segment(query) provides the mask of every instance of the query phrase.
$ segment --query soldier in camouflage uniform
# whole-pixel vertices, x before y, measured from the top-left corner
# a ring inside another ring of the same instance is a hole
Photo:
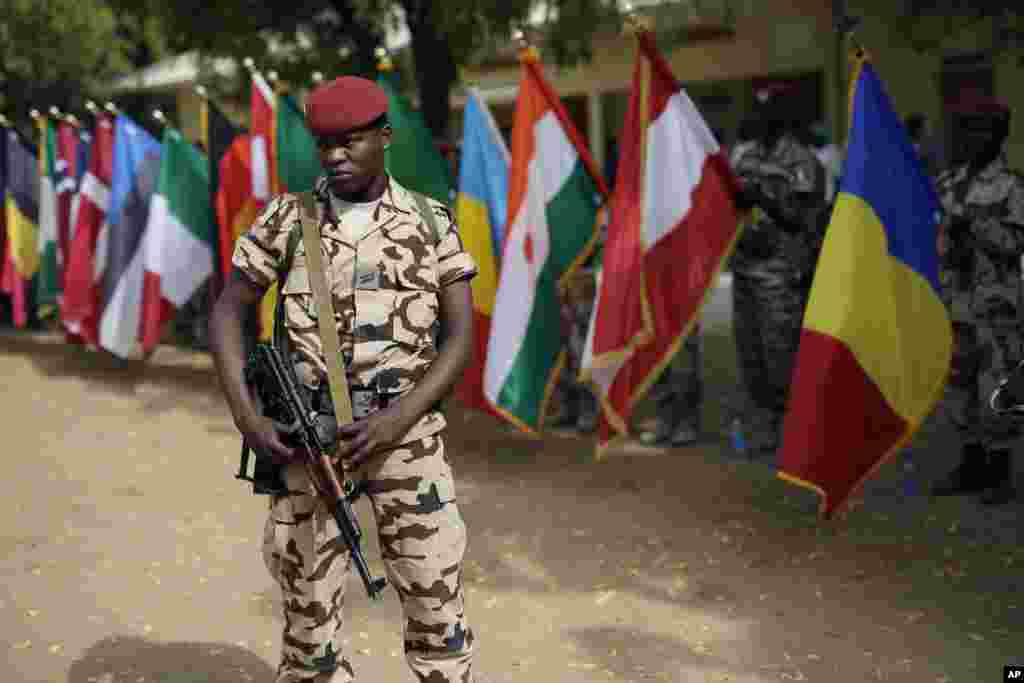
[[[754,140],[737,145],[729,159],[744,189],[737,201],[742,208],[754,208],[754,216],[744,230],[732,258],[734,313],[733,322],[741,372],[752,410],[747,411],[751,449],[768,452],[776,450],[801,328],[803,311],[817,254],[822,239],[826,206],[824,169],[811,148],[799,142],[793,132],[800,118],[789,108],[785,89],[765,89],[757,93],[758,105],[754,113]]]
[[[306,118],[317,139],[325,172],[313,190],[320,217],[326,277],[335,309],[343,359],[348,377],[356,422],[339,430],[338,459],[352,480],[364,482],[373,507],[384,566],[402,607],[405,659],[420,682],[473,683],[474,635],[465,617],[461,575],[468,533],[459,510],[443,432],[446,422],[436,404],[450,391],[468,361],[472,346],[472,309],[469,283],[477,267],[462,245],[450,211],[439,202],[425,200],[435,219],[435,229],[412,193],[386,174],[383,154],[391,138],[386,95],[374,82],[348,76],[319,87],[307,100]],[[219,371],[237,426],[252,446],[275,454],[281,463],[285,492],[271,498],[263,545],[264,563],[283,591],[284,633],[277,683],[348,683],[356,676],[342,649],[343,606],[350,558],[333,517],[317,497],[304,469],[264,417],[259,416],[242,381],[242,319],[274,282],[282,281],[284,324],[297,379],[315,396],[329,397],[327,374],[303,242],[298,241],[291,264],[284,263],[291,233],[301,230],[298,197],[288,193],[275,198],[235,247],[233,275],[213,314],[212,341]],[[442,321],[446,334],[442,349],[435,348],[434,334]]]
[[[559,410],[549,423],[552,427],[571,427],[583,433],[591,433],[596,429],[598,414],[598,402],[591,389],[578,379],[596,292],[593,269],[581,268],[575,272],[562,291],[562,337],[566,352],[566,363],[559,376],[556,388],[559,399]]]
[[[700,414],[703,398],[703,391],[700,325],[695,323],[682,348],[685,364],[680,366],[677,358],[665,368],[652,388],[652,397],[655,402],[655,423],[653,428],[640,434],[641,442],[648,445],[670,445],[678,447],[692,444],[697,441],[700,429]]]
[[[955,111],[962,163],[942,174],[936,182],[945,215],[940,228],[939,247],[941,262],[940,276],[944,297],[954,325],[954,359],[946,400],[947,411],[964,436],[960,464],[933,488],[935,495],[980,492],[982,503],[1002,504],[1014,498],[1010,457],[1020,433],[1016,418],[993,414],[988,400],[1000,380],[1022,360],[1021,295],[1021,259],[1024,254],[1024,178],[1009,169],[1002,151],[1009,129],[1010,111],[1003,103],[968,92]]]

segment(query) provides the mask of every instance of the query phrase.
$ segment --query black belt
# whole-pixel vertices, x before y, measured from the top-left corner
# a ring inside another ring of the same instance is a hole
[[[386,408],[397,397],[380,391],[377,386],[369,385],[354,385],[350,384],[348,388],[352,406],[354,419],[361,419]],[[328,381],[324,380],[313,393],[313,402],[312,409],[320,414],[334,414]]]
[[[350,394],[352,406],[353,418],[358,420],[384,409],[389,405],[391,397],[387,394],[381,393],[377,387],[368,387],[356,385],[357,386],[350,386]]]

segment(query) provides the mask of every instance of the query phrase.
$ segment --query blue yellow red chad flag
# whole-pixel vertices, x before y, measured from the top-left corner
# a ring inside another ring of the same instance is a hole
[[[821,514],[829,518],[887,458],[901,449],[933,408],[944,388],[950,365],[952,341],[951,323],[940,297],[936,240],[941,204],[868,57],[859,56],[851,80],[851,128],[842,183],[820,255],[806,311],[784,428],[778,475],[787,481],[816,490],[822,497]]]
[[[459,182],[456,210],[461,239],[478,266],[478,274],[472,281],[476,349],[473,362],[464,375],[456,392],[464,404],[475,409],[488,412],[492,410],[483,393],[483,375],[498,280],[497,258],[505,230],[509,177],[509,152],[488,108],[476,90],[470,89],[465,108]]]

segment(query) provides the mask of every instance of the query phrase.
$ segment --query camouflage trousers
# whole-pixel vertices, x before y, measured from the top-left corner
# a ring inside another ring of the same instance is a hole
[[[988,450],[1007,449],[1013,446],[1020,435],[1019,417],[996,415],[991,409],[989,400],[997,385],[1022,359],[1022,338],[1016,320],[1005,324],[966,324],[958,323],[954,325],[954,368],[944,400],[944,406],[950,419],[963,436],[964,443],[978,443]]]
[[[387,578],[396,591],[403,611],[403,639],[407,664],[423,683],[473,683],[472,664],[474,636],[465,619],[462,583],[462,562],[467,543],[467,531],[456,503],[451,469],[445,454],[441,434],[403,445],[372,458],[354,474],[367,482]],[[276,683],[349,683],[356,675],[342,648],[343,605],[351,558],[332,516],[317,498],[303,466],[293,463],[285,468],[283,476],[289,493],[273,497],[265,529],[263,555],[266,566],[283,590],[284,624],[282,655]]]
[[[694,325],[690,335],[685,339],[681,352],[686,363],[681,368],[675,359],[662,373],[652,388],[651,395],[655,402],[657,419],[667,425],[676,425],[685,419],[696,429],[700,424],[700,412],[703,399],[703,392],[700,326]]]
[[[599,410],[598,401],[590,386],[580,381],[579,377],[590,316],[593,304],[578,308],[569,334],[562,334],[562,340],[566,350],[565,366],[561,370],[555,386],[555,392],[562,406],[562,413],[569,416],[574,420],[581,417],[595,417]]]
[[[753,407],[764,414],[776,429],[785,409],[799,342],[806,295],[803,289],[777,284],[772,280],[737,276],[733,279],[734,333],[742,379]]]

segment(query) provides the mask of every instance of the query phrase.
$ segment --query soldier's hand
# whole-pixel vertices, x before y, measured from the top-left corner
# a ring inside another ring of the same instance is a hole
[[[238,428],[251,448],[268,453],[276,463],[286,463],[296,456],[294,450],[285,445],[281,440],[274,426],[273,421],[266,417],[260,416],[255,416],[244,420],[237,424]]]
[[[403,411],[400,404],[396,404],[383,410],[339,428],[338,432],[340,440],[338,457],[346,470],[354,470],[364,463],[371,455],[385,449],[395,446],[415,423],[415,418]]]

